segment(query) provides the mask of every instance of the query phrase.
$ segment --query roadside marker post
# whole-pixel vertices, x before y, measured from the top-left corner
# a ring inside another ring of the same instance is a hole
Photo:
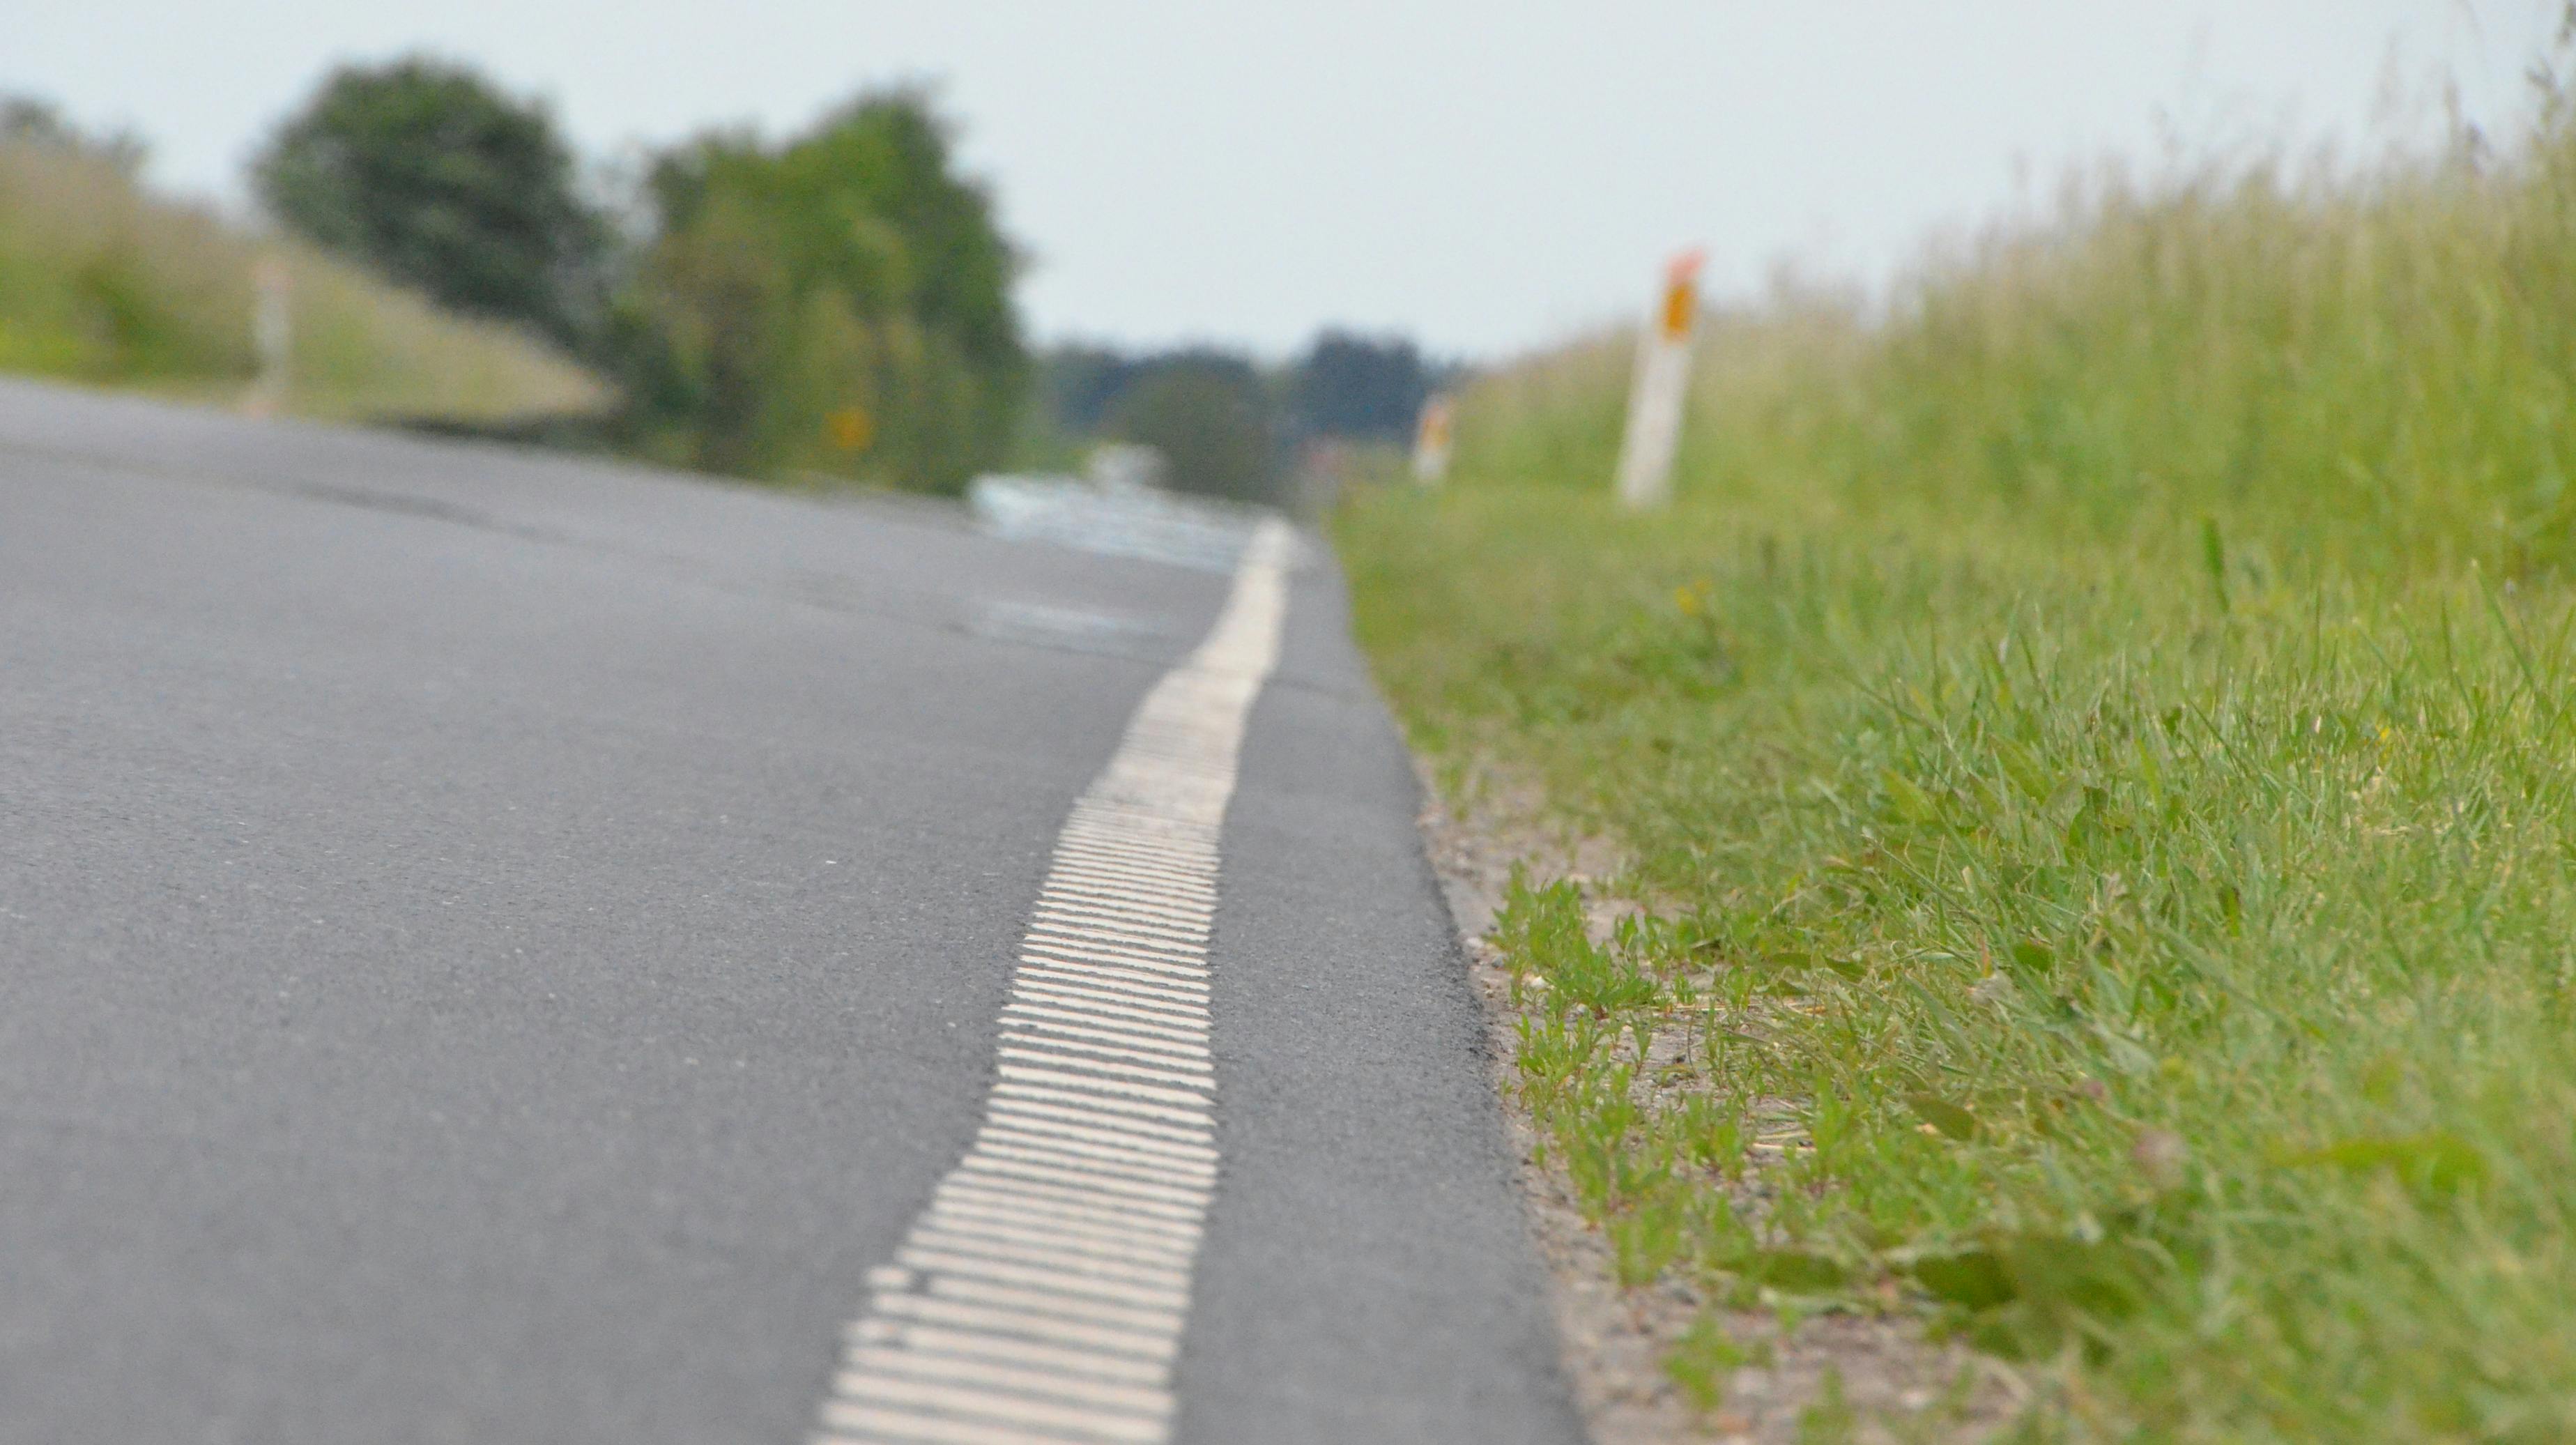
[[[1451,400],[1444,394],[1433,394],[1425,400],[1419,413],[1412,465],[1415,482],[1425,486],[1436,486],[1444,480],[1450,462],[1452,447],[1453,408]]]
[[[290,274],[282,259],[273,254],[260,257],[254,268],[254,304],[251,332],[257,373],[246,408],[254,417],[273,417],[281,409],[286,391],[291,354]]]
[[[1632,509],[1657,508],[1670,500],[1671,473],[1685,408],[1694,326],[1698,310],[1696,279],[1704,255],[1695,249],[1675,257],[1668,265],[1658,308],[1641,334],[1629,412],[1615,481],[1621,504]]]

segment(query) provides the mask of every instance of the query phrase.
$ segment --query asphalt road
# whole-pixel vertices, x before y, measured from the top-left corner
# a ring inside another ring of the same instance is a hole
[[[801,1442],[813,1431],[843,1326],[976,1130],[994,1074],[997,1018],[1058,831],[1150,687],[1199,643],[1228,591],[1225,574],[994,538],[935,503],[810,501],[631,468],[205,413],[0,383],[0,1442]],[[1292,577],[1282,655],[1244,734],[1210,949],[1219,1174],[1174,1375],[1181,1440],[1553,1442],[1578,1439],[1449,927],[1412,827],[1413,778],[1347,637],[1339,582],[1317,548]]]

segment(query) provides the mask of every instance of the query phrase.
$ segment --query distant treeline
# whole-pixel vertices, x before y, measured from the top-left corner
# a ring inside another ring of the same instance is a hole
[[[946,492],[988,468],[1066,463],[1099,439],[1146,441],[1164,452],[1173,485],[1227,496],[1274,498],[1312,440],[1402,438],[1438,374],[1409,341],[1328,332],[1283,369],[1210,348],[1139,355],[1076,345],[1031,358],[1012,296],[1021,259],[999,229],[988,190],[957,172],[946,124],[917,89],[866,93],[784,142],[740,130],[707,132],[656,156],[616,186],[585,170],[548,111],[451,62],[413,58],[338,70],[272,138],[255,163],[259,194],[277,219],[325,248],[360,259],[456,309],[532,327],[619,385],[614,444],[685,465],[773,479],[846,479]]]
[[[1317,442],[1396,443],[1408,438],[1426,396],[1453,381],[1458,367],[1427,360],[1410,340],[1326,329],[1306,350],[1282,366],[1266,368],[1246,354],[1208,346],[1139,353],[1083,344],[1053,348],[1040,355],[1034,451],[1043,457],[1099,438],[1148,443],[1165,454],[1170,482],[1184,489],[1247,499],[1279,498],[1299,462]]]

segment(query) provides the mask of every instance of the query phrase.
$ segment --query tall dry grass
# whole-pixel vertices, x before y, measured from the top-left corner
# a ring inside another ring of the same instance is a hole
[[[2113,169],[2069,186],[2052,221],[2001,227],[1917,269],[1878,316],[1843,296],[1785,292],[1768,304],[1713,315],[1704,333],[1677,481],[1685,499],[1856,519],[1972,507],[1988,520],[2108,541],[2224,515],[2248,530],[2377,565],[2450,566],[2478,557],[2513,570],[2565,561],[2576,507],[2566,485],[2576,454],[2576,135],[2554,122],[2541,138],[2501,158],[2473,145],[2360,173],[2275,164],[2147,182]],[[1489,378],[1460,408],[1458,470],[1474,482],[1594,488],[1615,449],[1629,348],[1617,340],[1588,342]]]
[[[146,389],[203,400],[229,401],[247,397],[257,367],[251,339],[254,270],[263,254],[277,254],[290,276],[292,364],[279,404],[296,414],[351,419],[395,417],[477,421],[596,411],[608,402],[607,390],[581,368],[515,328],[446,315],[426,300],[298,244],[255,237],[204,210],[151,196],[109,159],[58,146],[0,141],[0,371]]]

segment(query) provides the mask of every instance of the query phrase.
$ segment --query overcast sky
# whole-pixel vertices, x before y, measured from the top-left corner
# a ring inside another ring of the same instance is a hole
[[[1007,228],[1033,258],[1022,297],[1036,335],[1150,343],[1203,338],[1284,353],[1326,322],[1407,331],[1446,353],[1491,358],[1636,309],[1668,252],[1704,244],[1717,292],[1751,289],[1783,257],[1816,274],[1882,282],[1932,235],[2010,210],[2070,163],[2114,154],[2150,162],[2173,136],[2198,149],[2331,139],[2353,151],[2384,130],[2386,82],[2451,75],[2472,120],[2507,130],[2526,107],[2524,72],[2550,39],[2559,0],[2040,0],[2030,3],[1437,0],[1021,0],[724,0],[440,0],[440,4],[333,0],[0,0],[0,88],[53,98],[86,124],[128,124],[152,142],[157,183],[240,203],[244,157],[333,63],[428,50],[474,62],[513,88],[545,97],[589,154],[614,157],[726,121],[786,134],[860,88],[902,78],[937,81],[969,167],[994,185]]]

